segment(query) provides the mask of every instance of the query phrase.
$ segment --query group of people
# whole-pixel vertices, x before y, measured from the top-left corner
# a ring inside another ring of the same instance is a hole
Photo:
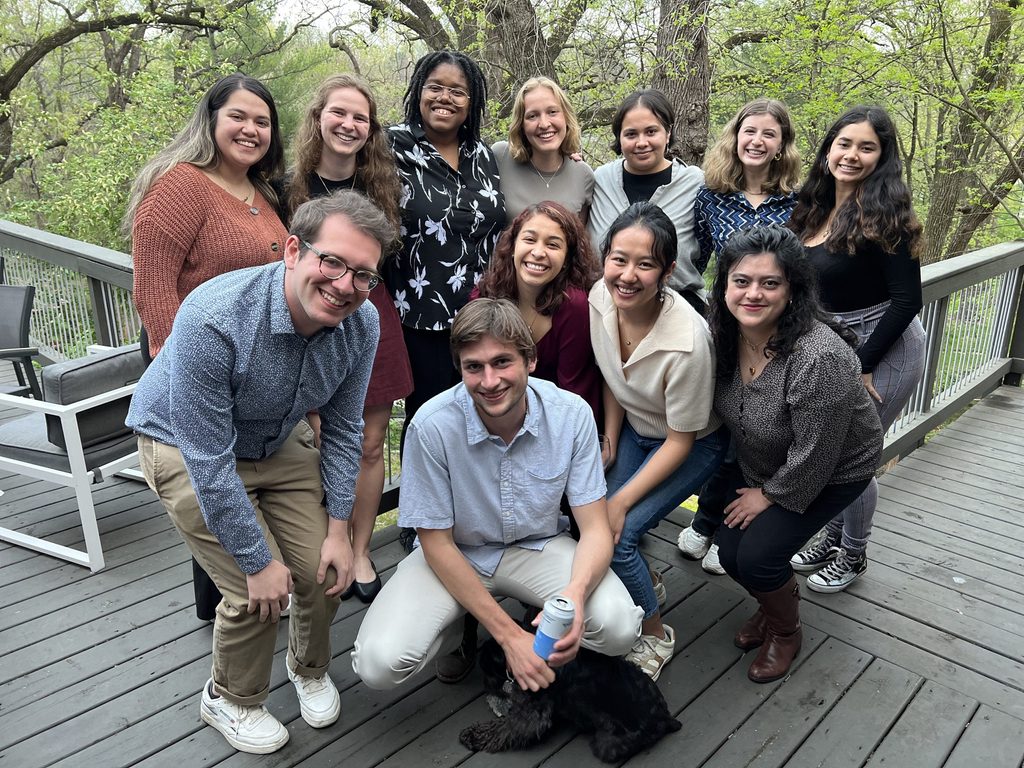
[[[662,618],[667,588],[641,552],[641,538],[684,500],[699,492],[698,514],[678,539],[682,554],[735,578],[760,604],[734,638],[741,649],[759,649],[748,676],[763,683],[786,675],[801,645],[796,572],[810,572],[810,588],[837,592],[865,571],[883,430],[904,407],[922,368],[920,225],[913,212],[890,117],[879,107],[851,108],[829,129],[803,183],[790,113],[780,101],[748,102],[726,126],[701,171],[676,157],[673,106],[658,90],[641,90],[624,99],[611,124],[617,159],[593,171],[581,158],[580,125],[564,91],[547,77],[530,78],[516,93],[508,139],[488,147],[481,139],[487,85],[478,64],[460,52],[439,50],[417,61],[404,100],[404,122],[384,129],[373,94],[359,77],[339,74],[320,85],[299,127],[287,173],[275,102],[261,82],[236,73],[208,90],[185,129],[139,173],[124,220],[132,235],[136,299],[150,363],[133,400],[127,423],[138,433],[143,472],[195,557],[197,611],[214,621],[212,673],[201,695],[200,715],[239,750],[266,754],[286,744],[289,731],[266,710],[277,620],[290,609],[287,669],[307,724],[324,728],[340,716],[340,697],[329,675],[330,625],[341,598],[370,602],[352,651],[353,668],[368,686],[387,689],[433,664],[439,680],[456,683],[473,668],[479,624],[503,646],[512,678],[524,689],[544,689],[581,646],[627,658],[655,681],[675,652],[675,632]],[[405,398],[399,525],[415,530],[418,545],[384,586],[370,558],[369,542],[384,483],[383,449],[393,402]],[[572,626],[546,661],[535,654],[526,624],[557,594],[576,605]],[[495,600],[502,595],[533,607],[519,623]],[[702,276],[713,254],[717,265],[709,296]]]

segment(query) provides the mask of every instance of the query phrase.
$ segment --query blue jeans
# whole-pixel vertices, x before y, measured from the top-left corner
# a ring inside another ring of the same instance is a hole
[[[696,441],[684,463],[662,483],[637,502],[627,513],[620,539],[615,548],[611,564],[612,569],[626,587],[635,603],[643,608],[645,618],[649,618],[659,610],[647,564],[639,550],[639,542],[643,535],[700,488],[712,474],[724,458],[729,442],[729,431],[724,427]],[[608,497],[612,498],[650,459],[663,443],[663,439],[639,436],[625,420],[618,444],[616,460],[607,474]]]

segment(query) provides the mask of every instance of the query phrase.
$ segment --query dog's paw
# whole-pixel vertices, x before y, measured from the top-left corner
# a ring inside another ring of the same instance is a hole
[[[460,734],[459,739],[462,744],[468,749],[475,752],[482,751],[493,751],[494,737],[494,733],[498,723],[494,721],[489,722],[482,722],[466,727]]]

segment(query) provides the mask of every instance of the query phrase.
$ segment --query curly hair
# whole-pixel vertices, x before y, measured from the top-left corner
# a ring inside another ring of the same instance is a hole
[[[617,155],[622,155],[622,148],[620,138],[623,123],[627,113],[636,108],[646,108],[650,110],[669,134],[669,139],[665,152],[665,157],[671,161],[681,155],[677,145],[677,139],[673,129],[676,118],[675,112],[670,101],[664,93],[656,89],[644,89],[633,93],[626,97],[620,105],[613,118],[611,126],[613,134],[612,148]]]
[[[401,191],[393,154],[378,117],[377,103],[369,86],[361,77],[346,73],[330,77],[321,83],[301,120],[294,143],[294,163],[287,195],[287,208],[290,216],[296,208],[311,197],[307,179],[321,161],[324,144],[321,126],[321,115],[332,93],[343,88],[354,89],[364,96],[368,104],[369,130],[366,142],[356,155],[356,163],[358,187],[377,205],[395,227],[399,226],[401,214],[398,203]]]
[[[820,303],[817,291],[817,273],[805,254],[803,246],[794,232],[780,225],[766,225],[739,230],[728,239],[718,259],[716,275],[709,302],[709,322],[715,346],[717,376],[730,379],[737,364],[739,330],[737,320],[728,309],[725,298],[729,275],[746,256],[767,253],[773,255],[788,284],[789,301],[779,319],[776,330],[765,346],[765,351],[781,357],[790,354],[800,337],[810,331],[816,321],[824,323],[834,330],[852,347],[856,347],[858,337],[825,312]]]
[[[730,193],[744,190],[744,169],[737,154],[737,141],[739,132],[747,118],[769,114],[779,125],[781,130],[781,146],[779,152],[770,162],[768,176],[763,191],[773,193],[790,193],[798,187],[800,168],[800,155],[795,143],[795,135],[789,111],[783,102],[772,99],[757,99],[744,104],[733,118],[725,125],[718,139],[709,151],[704,163],[705,183],[708,188],[718,193]]]
[[[828,166],[828,155],[839,132],[848,125],[868,123],[878,136],[880,153],[879,161],[873,172],[859,184],[855,192],[835,211],[826,245],[831,252],[853,254],[873,243],[889,254],[895,253],[901,242],[906,243],[912,256],[917,257],[923,246],[923,227],[913,211],[910,192],[903,179],[903,165],[899,155],[896,129],[890,117],[883,108],[875,106],[856,106],[846,111],[828,130],[817,152],[789,223],[790,227],[804,240],[810,238],[826,224],[836,205],[835,181]]]
[[[174,138],[169,145],[154,156],[141,170],[133,183],[122,225],[123,232],[130,238],[135,214],[143,199],[157,180],[180,163],[189,163],[201,169],[215,168],[220,159],[215,137],[218,112],[236,90],[246,90],[258,97],[267,105],[271,121],[270,144],[262,158],[247,170],[248,179],[276,210],[280,201],[270,181],[280,177],[284,169],[284,152],[277,110],[273,97],[261,81],[240,73],[235,73],[221,78],[206,91],[194,110],[188,122]]]
[[[525,114],[525,98],[530,91],[541,87],[549,89],[559,103],[566,123],[566,134],[560,147],[562,155],[570,155],[581,151],[581,127],[576,114],[562,88],[554,81],[549,78],[541,76],[532,78],[523,83],[515,97],[512,112],[508,138],[510,155],[515,162],[522,163],[528,162],[533,153],[533,149],[523,129]]]
[[[562,269],[556,277],[544,286],[535,303],[535,309],[538,313],[550,316],[559,308],[568,287],[573,286],[588,292],[596,280],[599,269],[591,245],[589,236],[578,217],[557,202],[545,201],[528,207],[516,217],[510,227],[503,231],[487,268],[478,285],[480,297],[505,298],[518,302],[519,296],[518,283],[514,261],[515,246],[523,226],[536,215],[546,216],[561,228],[566,243],[566,259]]]
[[[479,141],[486,107],[487,93],[486,81],[478,64],[464,53],[456,51],[442,50],[426,54],[417,61],[403,100],[406,124],[421,126],[423,125],[419,102],[423,87],[429,75],[441,64],[451,64],[460,68],[466,78],[470,90],[469,112],[467,118],[459,130],[459,140]]]

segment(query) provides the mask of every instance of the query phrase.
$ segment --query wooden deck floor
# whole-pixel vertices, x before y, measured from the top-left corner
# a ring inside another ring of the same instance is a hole
[[[646,540],[646,552],[663,571],[670,598],[665,620],[677,630],[677,654],[659,684],[684,727],[629,766],[973,766],[1018,768],[1024,757],[1024,545],[1024,390],[1001,388],[885,476],[871,546],[869,571],[845,593],[827,596],[804,591],[805,646],[790,677],[774,684],[756,686],[745,678],[747,663],[730,638],[754,604],[728,577],[710,577],[679,555],[674,542],[688,515],[680,509]],[[497,756],[468,753],[456,739],[463,726],[487,716],[477,672],[457,686],[444,686],[425,674],[396,692],[371,692],[355,679],[348,659],[363,607],[354,601],[344,602],[332,630],[336,658],[330,672],[342,691],[343,713],[338,724],[318,732],[304,725],[284,670],[284,633],[279,638],[269,708],[290,728],[292,741],[276,755],[259,757],[236,753],[198,718],[199,691],[209,675],[211,626],[194,618],[188,555],[150,491],[132,481],[113,480],[96,490],[108,568],[99,574],[6,544],[0,549],[0,768],[56,766],[346,766],[574,766],[597,764],[583,739],[562,732],[535,750]],[[71,544],[80,539],[70,492],[0,473],[0,520]],[[393,528],[376,536],[374,559],[386,579],[402,556]]]

